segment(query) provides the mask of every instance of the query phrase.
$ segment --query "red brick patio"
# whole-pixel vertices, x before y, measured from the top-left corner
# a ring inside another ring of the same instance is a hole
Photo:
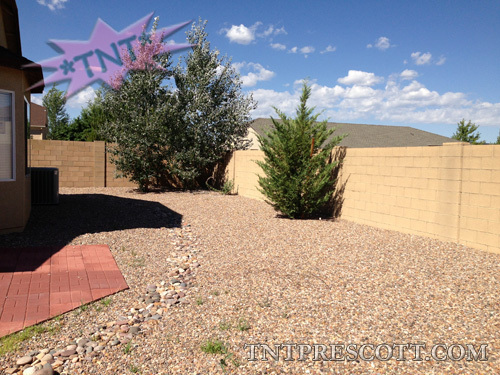
[[[0,248],[0,337],[20,330],[26,327],[46,320],[76,308],[84,304],[129,288],[116,263],[107,245],[86,245],[45,248]]]

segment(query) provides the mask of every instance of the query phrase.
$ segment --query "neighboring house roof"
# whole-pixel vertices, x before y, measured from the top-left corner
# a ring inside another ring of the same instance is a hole
[[[31,119],[30,126],[47,127],[48,121],[47,116],[47,112],[46,108],[40,105],[34,103],[30,103],[30,115]]]
[[[335,127],[334,136],[348,134],[341,142],[340,146],[355,148],[395,147],[432,146],[450,142],[458,142],[457,140],[447,137],[405,126],[372,125],[362,124],[340,123],[328,122],[327,128]],[[250,126],[258,135],[263,135],[273,127],[271,119],[260,118],[253,121]]]

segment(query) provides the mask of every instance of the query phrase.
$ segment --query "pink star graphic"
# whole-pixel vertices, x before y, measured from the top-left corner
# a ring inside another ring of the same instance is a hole
[[[148,24],[154,14],[152,12],[120,32],[116,32],[113,28],[99,18],[88,41],[49,40],[48,44],[62,55],[39,62],[43,68],[54,70],[56,71],[45,79],[45,85],[66,81],[70,81],[66,96],[70,97],[86,87],[99,80],[107,82],[118,72],[122,70],[122,62],[119,54],[125,49],[132,49],[134,41],[137,41],[142,34],[144,26]],[[166,38],[192,21],[189,21],[157,30],[158,34]],[[192,44],[165,44],[161,52],[173,52],[193,47]],[[39,86],[44,82],[40,82],[31,87]]]

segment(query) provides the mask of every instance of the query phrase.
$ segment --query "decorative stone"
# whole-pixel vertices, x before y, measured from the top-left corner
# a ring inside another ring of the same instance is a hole
[[[33,375],[52,375],[54,374],[53,367],[49,364],[45,364],[42,368],[37,370]]]
[[[70,344],[72,345],[68,345],[66,348],[66,350],[76,350],[77,346],[76,344]]]
[[[52,368],[55,369],[63,365],[64,363],[64,362],[60,360],[56,360],[52,365]]]
[[[140,328],[136,326],[132,326],[131,328],[130,326],[129,333],[136,334],[140,332]]]
[[[48,353],[44,355],[41,359],[42,362],[52,362],[54,360],[52,355]]]
[[[77,341],[77,345],[80,347],[84,347],[90,340],[86,338],[82,338]]]
[[[66,350],[65,350],[60,353],[61,356],[64,357],[70,357],[72,355],[76,354],[76,349],[68,350],[70,349]]]
[[[22,374],[25,375],[33,375],[35,373],[36,369],[35,367],[29,367],[24,370],[23,370]]]
[[[32,356],[27,355],[22,357],[17,360],[16,364],[20,366],[26,365],[31,363],[33,360]]]

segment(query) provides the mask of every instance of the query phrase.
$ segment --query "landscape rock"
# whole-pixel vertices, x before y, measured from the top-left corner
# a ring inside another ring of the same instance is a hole
[[[32,363],[33,359],[33,357],[28,355],[22,357],[17,360],[16,364],[20,366],[26,365]]]

